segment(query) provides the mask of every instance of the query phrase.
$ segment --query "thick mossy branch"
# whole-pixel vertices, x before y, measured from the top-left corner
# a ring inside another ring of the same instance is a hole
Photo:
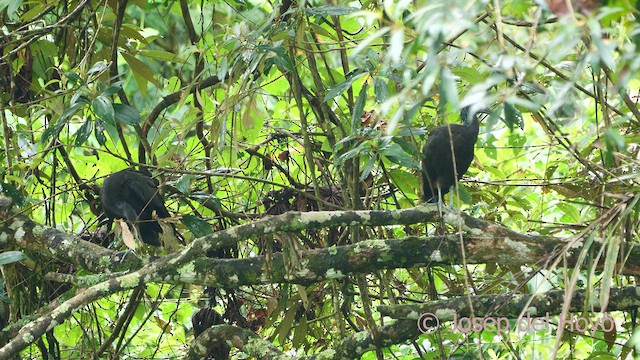
[[[357,244],[303,251],[299,255],[299,266],[292,268],[285,266],[285,259],[282,253],[273,254],[268,265],[264,256],[241,259],[217,259],[200,257],[177,268],[167,269],[153,281],[171,283],[188,283],[215,287],[232,288],[243,286],[279,283],[293,283],[307,285],[329,279],[338,279],[355,274],[370,273],[384,269],[407,268],[425,266],[462,264],[463,260],[459,249],[460,241],[458,234],[432,237],[413,237],[401,239],[363,241]],[[463,236],[467,264],[496,263],[514,266],[538,263],[542,259],[550,259],[556,256],[556,248],[561,247],[565,242],[550,238],[538,238],[536,242],[529,238],[518,241],[508,238],[482,235],[478,236]],[[635,247],[630,250],[629,258],[620,272],[626,274],[637,274],[640,264],[640,248]],[[567,265],[575,267],[579,248],[567,252]],[[596,243],[591,246],[595,252],[600,251],[602,244]]]
[[[262,256],[245,259],[212,259],[202,257],[207,251],[269,234],[345,226],[385,226],[414,224],[437,221],[438,213],[435,204],[394,211],[291,212],[270,217],[217,232],[195,240],[183,250],[154,260],[146,264],[134,257],[128,257],[53,229],[39,225],[24,216],[13,212],[0,201],[0,242],[4,247],[35,251],[75,265],[91,273],[112,273],[127,267],[132,273],[117,276],[81,291],[49,313],[22,328],[18,334],[0,350],[0,358],[13,356],[58,324],[62,323],[81,307],[115,292],[134,288],[147,282],[189,283],[218,286],[230,288],[246,285],[276,283],[290,283],[309,284],[328,279],[340,278],[351,274],[370,273],[381,269],[404,268],[428,265],[463,263],[458,246],[464,242],[467,263],[531,264],[563,254],[573,262],[581,247],[568,247],[564,239],[519,234],[497,224],[476,219],[465,214],[446,210],[444,221],[463,230],[464,234],[434,237],[363,241],[356,244],[300,252],[298,264],[294,269],[286,267],[281,254],[275,254],[269,265]],[[412,333],[404,334],[409,330],[391,325],[388,329],[402,335],[387,335],[384,340],[376,340],[355,336],[346,340],[354,342],[334,349],[344,357],[400,342],[416,334],[417,328],[411,325]],[[640,268],[638,249],[632,248],[622,273],[634,273]],[[383,344],[377,341],[390,341]]]
[[[142,261],[128,251],[117,252],[78,238],[77,236],[65,233],[56,229],[40,225],[23,215],[17,214],[0,218],[0,244],[4,247],[8,245],[12,247],[16,246],[20,249],[34,251],[45,256],[49,256],[66,263],[73,264],[91,273],[104,273],[109,274],[142,267]]]
[[[524,313],[534,317],[559,314],[562,309],[564,300],[568,294],[564,291],[550,291],[539,294],[516,294],[484,295],[471,296],[471,302],[475,316],[484,317],[505,317],[513,320]],[[428,313],[435,314],[440,322],[453,320],[454,313],[457,317],[466,316],[471,316],[471,310],[469,306],[469,298],[464,296],[452,299],[432,301],[424,304],[394,305],[381,305],[376,308],[383,315],[398,319],[405,319],[418,320],[422,314]],[[640,306],[640,287],[631,286],[622,288],[612,288],[608,300],[608,308],[604,311],[624,311],[634,309]],[[597,294],[590,293],[586,290],[580,289],[572,293],[569,312],[578,313],[585,311],[602,311]]]

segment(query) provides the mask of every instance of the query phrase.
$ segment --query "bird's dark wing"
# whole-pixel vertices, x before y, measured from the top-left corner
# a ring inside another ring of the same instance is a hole
[[[449,187],[454,183],[453,172],[453,160],[451,152],[451,138],[450,134],[454,134],[461,125],[455,124],[448,124],[436,128],[431,134],[425,146],[426,150],[425,154],[427,163],[425,170],[431,182],[432,196],[436,196],[438,187],[443,195],[449,191]]]
[[[125,170],[124,181],[125,192],[127,192],[135,203],[139,204],[137,207],[140,214],[140,218],[146,220],[150,220],[152,212],[155,211],[158,218],[163,218],[170,217],[170,215],[164,204],[164,201],[157,187],[151,178],[133,170]]]
[[[161,226],[153,218],[153,211],[160,218],[165,218],[170,216],[164,204],[163,198],[158,192],[157,186],[150,177],[131,169],[126,169],[110,175],[104,182],[101,192],[101,201],[106,214],[110,219],[123,218],[133,223],[139,231],[141,239],[149,245],[161,246],[159,235],[162,231]]]
[[[454,140],[454,147],[457,177],[459,180],[465,174],[474,158],[474,149],[477,138],[477,133],[475,134],[469,131],[455,133]]]

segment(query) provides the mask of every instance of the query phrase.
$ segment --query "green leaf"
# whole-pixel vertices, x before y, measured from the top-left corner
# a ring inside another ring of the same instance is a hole
[[[338,16],[350,14],[354,12],[361,11],[357,8],[344,6],[323,5],[319,6],[306,8],[304,10],[307,15],[332,16]]]
[[[122,88],[123,81],[119,81],[114,83],[105,90],[101,95],[107,97],[114,95],[119,92]]]
[[[313,30],[313,32],[317,35],[323,36],[335,41],[339,41],[338,40],[334,32],[329,31],[324,27],[313,22],[312,22],[308,24]],[[283,32],[283,34],[288,34],[287,32]],[[277,40],[276,36],[273,41]]]
[[[366,165],[362,171],[360,177],[359,175],[359,180],[362,181],[366,179],[369,176],[375,165],[376,161],[375,157],[371,156],[369,156],[368,160]]]
[[[145,45],[148,45],[149,43],[142,33],[140,28],[131,24],[123,24],[121,28],[121,35],[122,35],[130,39],[134,39]]]
[[[410,172],[405,169],[401,168],[397,168],[389,170],[389,175],[392,182],[402,193],[409,194],[416,194],[416,190],[419,189],[420,185],[416,174]]]
[[[100,73],[104,71],[108,68],[108,63],[104,61],[97,61],[87,73],[88,74],[90,75],[96,73]]]
[[[346,80],[338,84],[328,91],[323,101],[327,102],[340,95],[351,87],[352,83],[369,72],[365,69],[357,69],[349,73]]]
[[[55,134],[57,137],[57,135],[64,125],[66,124],[63,112],[63,116],[62,116],[58,119],[54,125],[50,125],[48,128],[43,131],[41,138],[41,143],[43,144],[47,142],[49,138]]]
[[[581,223],[581,218],[579,213],[575,207],[566,203],[562,202],[560,202],[555,205],[562,211],[562,212],[568,216],[570,220],[576,223]]]
[[[20,251],[6,251],[1,253],[0,254],[0,266],[9,264],[21,261],[26,259],[27,258],[25,254]]]
[[[106,138],[104,134],[105,128],[105,126],[103,122],[97,119],[96,118],[94,130],[94,135],[99,144],[102,146],[106,144]]]
[[[187,174],[185,174],[180,177],[175,186],[181,193],[189,195],[190,191],[190,185],[193,178],[193,175]]]
[[[524,120],[521,112],[512,105],[508,103],[504,103],[505,122],[509,129],[513,130],[514,125],[517,125],[522,130],[524,126]]]
[[[264,66],[268,69],[271,63],[275,64],[283,72],[293,72],[293,63],[291,59],[285,50],[282,46],[268,46],[262,45],[257,47],[260,52],[264,54],[273,53],[277,55],[269,58]]]
[[[134,56],[130,54],[123,52],[121,54],[127,63],[131,68],[135,79],[137,84],[141,91],[146,91],[146,83],[150,82],[159,87],[161,86],[155,77],[155,73],[148,65],[143,62],[139,60]]]
[[[420,169],[421,167],[420,163],[407,153],[403,150],[401,146],[394,142],[390,142],[385,145],[379,149],[380,154],[384,156],[391,161],[397,164],[407,167],[416,169]]]
[[[389,97],[389,93],[387,85],[385,81],[378,77],[376,77],[374,81],[374,92],[376,97],[376,101],[378,102],[382,102],[386,101]]]
[[[89,103],[89,99],[87,95],[87,89],[84,87],[82,87],[72,95],[70,102],[70,104],[73,108],[73,106],[84,105]]]
[[[192,197],[191,198],[196,200],[204,206],[210,209],[222,209],[222,203],[220,199],[220,198],[209,195],[195,194],[190,196]]]
[[[80,75],[74,72],[66,72],[64,73],[69,82],[73,85],[77,84],[81,84],[85,82],[83,80],[80,76]]]
[[[440,103],[442,107],[446,104],[450,104],[452,107],[457,108],[458,106],[458,94],[455,80],[451,72],[448,67],[442,67],[440,73],[441,77],[440,88],[441,101]]]
[[[92,106],[93,110],[97,117],[109,124],[114,124],[115,116],[114,107],[111,102],[110,99],[101,95],[97,97],[92,101]]]
[[[364,108],[366,102],[367,92],[368,87],[365,83],[362,87],[357,99],[353,110],[351,116],[351,129],[355,129],[361,127],[359,122],[362,117]]]
[[[183,216],[182,217],[182,222],[196,238],[202,237],[210,234],[213,232],[213,228],[209,223],[202,219],[193,215],[188,214]]]
[[[477,68],[460,66],[452,69],[452,73],[456,76],[462,78],[466,82],[470,84],[477,84],[487,79],[486,73],[481,73]]]
[[[91,119],[89,118],[85,120],[85,121],[75,134],[75,140],[74,145],[77,147],[82,146],[86,141],[90,135],[93,129],[92,123],[93,123]]]
[[[138,111],[134,108],[130,106],[122,104],[113,104],[114,111],[115,115],[115,119],[119,122],[128,125],[132,125],[139,124],[142,120],[142,119]]]
[[[8,14],[9,18],[13,20],[14,18],[13,16],[23,3],[22,0],[0,0],[0,12],[2,12],[6,7],[7,11],[7,16]]]
[[[158,60],[166,62],[181,63],[185,63],[185,61],[173,53],[163,50],[151,50],[148,49],[144,50],[140,50],[139,55],[149,58]]]
[[[338,157],[334,162],[334,166],[339,166],[344,163],[344,161],[357,157],[363,154],[371,154],[371,149],[368,143],[361,143],[355,148],[347,151]]]

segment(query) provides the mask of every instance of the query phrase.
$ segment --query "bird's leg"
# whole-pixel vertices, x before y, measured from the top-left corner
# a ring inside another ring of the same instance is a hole
[[[438,199],[438,203],[437,201],[438,206],[439,220],[439,225],[437,229],[436,234],[442,235],[445,234],[445,229],[443,217],[443,208],[442,210],[444,198],[443,197],[440,186],[436,189],[438,190],[438,195],[437,193]]]
[[[444,202],[442,194],[441,189],[440,187],[437,187],[438,193],[438,200],[437,205],[438,203],[438,209],[440,220],[442,220],[442,216],[443,214],[442,212],[443,200]]]

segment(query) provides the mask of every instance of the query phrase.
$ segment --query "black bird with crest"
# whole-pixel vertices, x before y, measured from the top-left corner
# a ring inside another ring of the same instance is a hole
[[[100,194],[100,199],[106,215],[111,220],[119,218],[124,219],[136,226],[140,238],[144,243],[155,246],[161,246],[160,235],[162,229],[156,218],[169,218],[170,214],[164,204],[164,200],[152,178],[141,172],[128,168],[112,174],[105,179]]]
[[[479,132],[479,125],[477,114],[468,106],[461,109],[460,113],[462,124],[447,124],[438,127],[431,132],[422,150],[423,192],[424,201],[441,204],[444,196],[450,189],[467,171],[474,157],[474,148]]]

